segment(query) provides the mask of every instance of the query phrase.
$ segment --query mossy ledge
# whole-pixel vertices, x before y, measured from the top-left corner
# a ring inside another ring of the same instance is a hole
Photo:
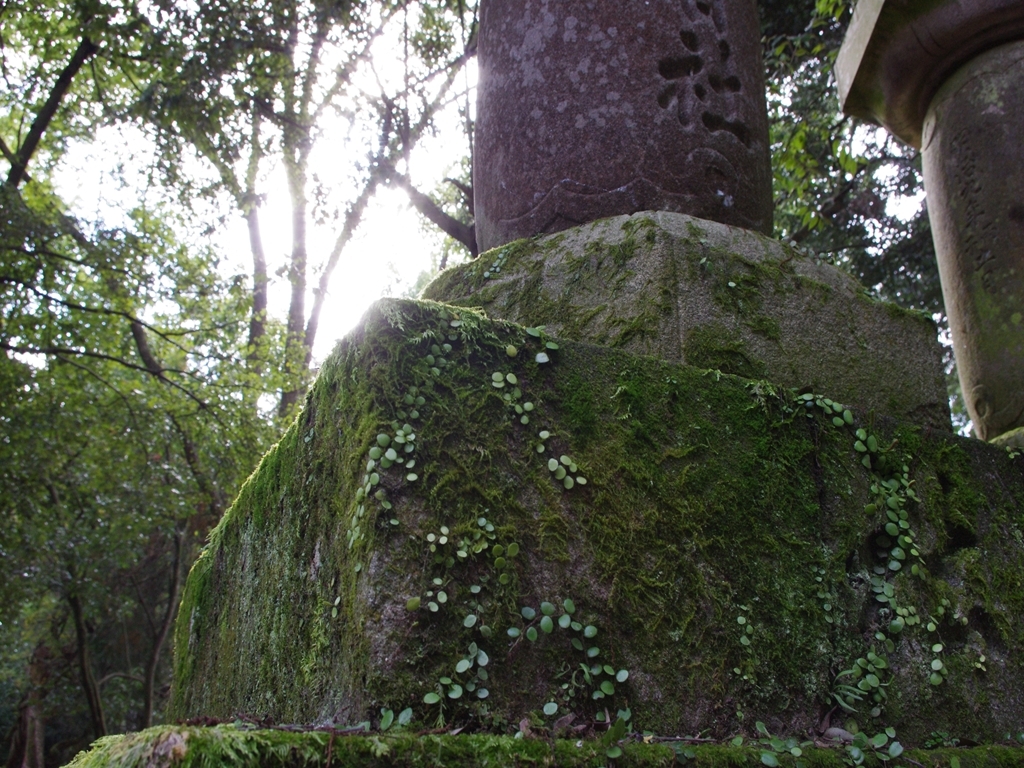
[[[630,707],[634,729],[664,734],[750,735],[757,719],[782,736],[811,734],[833,707],[837,674],[872,652],[886,656],[885,701],[872,718],[870,701],[857,705],[862,731],[893,726],[905,745],[921,744],[933,730],[976,742],[996,742],[1024,722],[1024,460],[997,447],[903,424],[827,417],[771,384],[578,343],[553,341],[538,330],[486,319],[479,311],[426,302],[379,301],[326,361],[296,421],[245,485],[189,575],[176,629],[172,717],[248,715],[293,723],[378,721],[381,708],[414,708],[416,722],[464,724],[506,733],[524,718],[543,720],[547,702],[587,722],[598,710]],[[879,538],[888,522],[871,487],[894,472],[913,493],[900,502],[915,536],[919,576],[894,566],[877,576]],[[909,621],[888,652],[878,638],[897,602],[936,627]],[[543,624],[544,600],[556,619],[572,605],[572,620],[597,628],[582,652],[569,642],[586,634]],[[605,691],[573,671],[593,662],[629,674]],[[869,471],[853,430],[868,429],[879,446]],[[943,661],[941,685],[928,682],[935,658]],[[548,468],[551,458],[575,483]],[[542,609],[527,622],[522,606]],[[540,626],[536,643],[524,635]]]
[[[649,211],[603,219],[555,234],[512,242],[444,271],[424,290],[424,298],[483,309],[492,317],[530,325],[545,324],[552,335],[701,367],[717,367],[735,375],[764,377],[784,386],[810,386],[862,409],[932,427],[949,429],[950,419],[940,347],[934,322],[927,315],[874,299],[850,275],[782,243],[750,231],[673,212]]]
[[[374,768],[381,765],[390,768],[504,768],[512,766],[531,766],[557,768],[599,768],[607,765],[606,746],[599,741],[522,739],[500,736],[471,735],[467,736],[388,734],[332,737],[328,732],[293,732],[220,725],[211,727],[158,726],[139,733],[106,737],[96,742],[91,750],[79,754],[67,768],[199,768],[227,766],[234,768],[331,768]],[[680,764],[696,768],[751,768],[762,765],[760,748],[744,746],[684,745],[688,755],[680,761],[672,744],[629,743],[614,764],[623,768],[669,768]],[[1017,768],[1024,764],[1024,750],[1009,746],[906,751],[902,763],[945,768],[956,758],[962,768]],[[807,768],[838,768],[848,765],[841,750],[825,748],[808,748],[800,759]],[[778,759],[781,766],[795,766],[796,760],[781,754]],[[871,756],[863,763],[871,768],[882,764]]]

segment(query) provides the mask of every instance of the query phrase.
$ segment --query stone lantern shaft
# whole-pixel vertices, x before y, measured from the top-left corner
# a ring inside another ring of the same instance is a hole
[[[1024,121],[1024,2],[1017,0],[860,0],[837,61],[836,75],[844,111],[883,125],[901,139],[922,150],[924,179],[943,292],[963,394],[978,438],[992,439],[1024,427]]]
[[[480,74],[474,162],[474,184],[478,242],[483,251],[518,238],[554,232],[604,217],[646,210],[677,211],[770,234],[772,223],[771,174],[759,28],[755,0],[646,0],[632,3],[607,0],[482,0],[479,47]]]

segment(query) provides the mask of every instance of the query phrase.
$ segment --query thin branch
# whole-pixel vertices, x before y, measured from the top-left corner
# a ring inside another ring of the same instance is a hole
[[[344,226],[335,241],[334,245],[322,272],[317,286],[314,290],[314,300],[305,333],[306,346],[304,367],[308,368],[312,359],[312,349],[317,334],[320,314],[327,295],[330,280],[339,260],[341,254],[353,236],[361,221],[363,214],[379,183],[378,174],[371,174],[358,198],[353,202],[346,213]]]
[[[97,688],[101,687],[110,680],[117,678],[128,679],[135,682],[144,683],[143,678],[128,673],[118,672],[113,672],[105,675],[96,681]]]

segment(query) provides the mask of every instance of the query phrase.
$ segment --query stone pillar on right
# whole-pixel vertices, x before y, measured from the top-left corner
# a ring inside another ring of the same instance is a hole
[[[883,125],[904,141],[922,150],[924,179],[945,304],[963,393],[978,438],[992,440],[1024,426],[1024,3],[1019,0],[975,0],[969,4],[951,0],[860,0],[836,63],[836,75],[844,112]]]

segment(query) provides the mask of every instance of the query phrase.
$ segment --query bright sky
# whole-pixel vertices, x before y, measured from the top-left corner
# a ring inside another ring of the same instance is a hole
[[[399,296],[409,291],[422,273],[432,269],[444,235],[431,226],[425,226],[401,189],[381,188],[367,209],[355,237],[345,250],[333,275],[314,347],[315,361],[322,361],[340,339],[354,327],[372,302],[385,295]],[[148,148],[145,139],[134,128],[103,128],[93,143],[74,146],[58,168],[54,179],[71,212],[87,221],[101,221],[112,227],[127,223],[125,214],[145,195]],[[284,264],[291,247],[290,205],[283,170],[274,168],[261,189],[268,194],[259,212],[270,281],[270,314],[282,319],[286,316],[289,291],[287,280],[274,274]],[[454,104],[437,117],[437,135],[424,137],[411,156],[408,174],[422,191],[431,191],[447,176],[458,175],[456,166],[468,149]],[[243,273],[251,278],[252,263],[246,221],[233,211],[224,228],[215,234],[215,244],[228,274]],[[318,266],[330,252],[335,236],[334,228],[310,226],[308,244],[311,266]],[[334,146],[325,138],[326,154],[312,164],[314,172],[330,173],[332,152],[344,154],[346,146]],[[461,80],[462,87],[475,85],[476,75],[474,61]],[[114,175],[118,165],[128,184],[121,186]],[[311,270],[308,280],[311,287],[317,283],[318,275]],[[312,293],[307,297],[307,311],[312,305]]]

